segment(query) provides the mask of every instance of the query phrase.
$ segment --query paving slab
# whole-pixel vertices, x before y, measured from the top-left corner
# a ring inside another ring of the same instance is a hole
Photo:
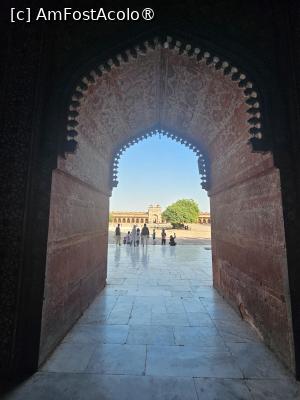
[[[221,400],[299,400],[299,386],[291,375],[262,343],[258,335],[216,291],[212,285],[211,252],[205,245],[188,245],[171,248],[157,245],[138,249],[108,245],[108,274],[107,285],[66,336],[39,372],[7,395],[6,400],[30,399],[59,400]]]

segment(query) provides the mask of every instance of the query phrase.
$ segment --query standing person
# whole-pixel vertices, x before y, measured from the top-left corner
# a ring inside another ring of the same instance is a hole
[[[138,247],[139,246],[140,238],[140,228],[137,228],[136,235],[136,246]]]
[[[136,225],[133,225],[133,228],[131,232],[131,239],[134,246],[135,248],[136,244],[136,236],[137,234]]]
[[[141,236],[141,241],[144,248],[145,243],[147,247],[148,243],[149,235],[149,230],[147,226],[146,225],[145,223],[142,229]]]
[[[131,234],[129,230],[126,237],[126,241],[127,245],[131,245]]]
[[[162,240],[161,244],[164,245],[166,245],[166,233],[164,227],[162,230],[161,236]]]
[[[119,223],[115,230],[115,234],[116,244],[117,245],[121,246],[121,232],[120,225]]]
[[[157,244],[156,243],[156,231],[154,228],[153,230],[152,236],[153,240],[153,245]]]

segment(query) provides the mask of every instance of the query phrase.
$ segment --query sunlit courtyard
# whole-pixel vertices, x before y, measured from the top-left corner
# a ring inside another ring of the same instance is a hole
[[[169,226],[166,228],[167,238],[168,239],[170,235],[176,235],[176,243],[180,245],[195,244],[210,245],[211,233],[211,228],[210,224],[189,224],[189,230],[179,229],[174,229]],[[161,237],[162,227],[152,226],[150,225],[149,229],[150,231],[149,245],[161,245]],[[116,242],[115,233],[116,224],[109,224],[109,243],[112,244]],[[123,239],[127,232],[132,230],[132,225],[128,224],[121,227],[121,234]],[[155,241],[152,238],[153,229],[155,229],[156,235]]]

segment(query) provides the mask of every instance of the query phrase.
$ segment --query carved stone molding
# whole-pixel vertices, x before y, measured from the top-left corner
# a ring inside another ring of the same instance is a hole
[[[154,129],[133,139],[127,142],[114,154],[112,162],[111,171],[111,182],[112,188],[117,187],[118,183],[118,171],[119,161],[121,156],[128,148],[141,141],[155,135],[162,135],[182,144],[190,149],[198,158],[198,165],[202,189],[208,190],[209,175],[208,170],[208,163],[205,156],[201,152],[200,148],[194,143],[177,135],[162,129]]]
[[[65,154],[75,152],[78,144],[76,137],[80,133],[78,127],[78,118],[81,105],[87,95],[87,91],[90,86],[96,84],[105,74],[109,74],[113,69],[135,60],[152,51],[162,49],[168,49],[175,54],[183,55],[193,59],[197,63],[204,63],[208,66],[215,68],[216,71],[221,70],[226,78],[236,82],[239,88],[243,89],[245,102],[247,106],[249,131],[250,137],[248,143],[251,145],[254,152],[266,152],[270,150],[268,142],[264,137],[263,117],[261,110],[261,97],[253,82],[241,71],[229,61],[223,59],[201,47],[196,47],[191,44],[178,40],[170,36],[156,37],[133,46],[98,65],[79,80],[73,92],[68,106],[65,139],[62,151]],[[200,157],[199,167],[199,171],[202,177],[202,187],[208,190],[209,184],[209,177],[207,173],[207,163],[202,164]],[[119,151],[121,152],[130,145],[146,137],[151,136],[154,132],[149,132],[137,138],[128,140]],[[163,133],[185,144],[186,140],[184,137],[179,137],[171,133]],[[117,180],[112,173],[112,187],[117,185]],[[187,145],[192,148],[196,146],[193,142]],[[116,152],[116,157],[120,153]],[[158,124],[160,129],[160,120]],[[113,163],[117,160],[114,158]]]

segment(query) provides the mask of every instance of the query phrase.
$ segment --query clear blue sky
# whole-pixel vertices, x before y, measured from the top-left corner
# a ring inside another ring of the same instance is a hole
[[[201,188],[196,155],[189,149],[183,145],[164,136],[153,136],[142,141],[130,147],[122,155],[119,161],[118,187],[113,189],[112,196],[110,200],[110,211],[146,211],[150,204],[160,204],[163,209],[174,202],[183,198],[194,199],[198,204],[202,211],[209,211],[209,199],[206,192]]]

